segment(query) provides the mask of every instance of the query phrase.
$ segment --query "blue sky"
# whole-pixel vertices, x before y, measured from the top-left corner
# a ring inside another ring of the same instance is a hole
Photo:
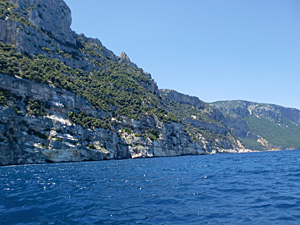
[[[272,103],[300,109],[300,0],[150,0],[112,0],[108,1],[96,0],[65,0],[71,9],[73,18],[72,29],[78,33],[83,33],[87,36],[97,38],[109,49],[118,55],[123,51],[127,53],[131,60],[146,71],[151,73],[153,78],[158,84],[159,88],[173,89],[183,93],[199,97],[203,101],[210,102],[221,100],[246,100],[267,103]]]

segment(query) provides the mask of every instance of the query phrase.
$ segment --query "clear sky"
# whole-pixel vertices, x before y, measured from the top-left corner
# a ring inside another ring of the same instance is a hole
[[[145,71],[150,72],[160,88],[173,89],[183,93],[199,97],[203,101],[210,102],[221,100],[246,100],[265,103],[272,103],[300,109],[300,0],[84,0],[65,0],[71,9],[73,18],[72,29],[78,33],[83,33],[87,36],[97,38],[109,49],[118,55],[123,51],[127,53],[130,59]]]

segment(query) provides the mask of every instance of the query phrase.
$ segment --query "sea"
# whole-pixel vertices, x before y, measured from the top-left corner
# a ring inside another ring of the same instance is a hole
[[[118,160],[90,162],[11,166],[0,167],[0,224],[34,225],[47,224],[212,224],[300,224],[300,150],[293,151],[264,152],[235,154],[225,154],[190,156],[158,158]]]

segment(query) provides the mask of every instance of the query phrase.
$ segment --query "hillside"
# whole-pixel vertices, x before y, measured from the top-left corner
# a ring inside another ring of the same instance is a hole
[[[231,130],[222,124],[224,117],[221,112],[210,105],[202,101],[196,97],[185,95],[177,92],[173,90],[163,89],[159,91],[164,103],[165,107],[179,119],[184,123],[185,129],[192,138],[202,146],[206,149],[207,152],[222,152],[223,149],[233,149],[243,150],[244,148],[242,144],[232,135]]]
[[[183,123],[179,119],[166,109],[158,91],[157,85],[149,74],[130,61],[126,53],[122,53],[119,57],[105,47],[98,39],[88,38],[83,34],[79,35],[70,29],[71,21],[71,11],[63,0],[52,1],[48,0],[12,0],[6,1],[0,0],[0,134],[0,165],[13,164],[97,160],[119,158],[152,157],[157,156],[171,156],[191,154],[205,154],[210,147],[202,146],[185,131]]]
[[[221,101],[212,103],[211,105],[222,112],[225,117],[223,124],[231,129],[234,135],[240,139],[246,148],[263,150],[282,149],[296,149],[300,148],[300,110],[269,104],[264,104],[245,101]]]
[[[117,56],[103,45],[100,40],[77,34],[70,28],[72,20],[70,10],[63,0],[0,0],[0,165],[35,163],[43,163],[151,157],[209,154],[228,152],[244,152],[245,148],[265,150],[276,148],[281,149],[292,149],[300,146],[298,141],[300,117],[299,111],[271,105],[258,108],[257,103],[237,102],[220,102],[208,104],[196,98],[170,90],[159,90],[156,83],[149,74],[132,62],[124,52]]]

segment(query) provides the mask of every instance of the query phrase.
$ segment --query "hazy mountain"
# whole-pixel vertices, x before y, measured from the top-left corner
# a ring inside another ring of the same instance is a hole
[[[286,108],[281,106],[270,104],[264,104],[245,101],[221,101],[210,104],[214,107],[222,112],[225,117],[223,124],[231,129],[234,135],[240,139],[246,148],[271,150],[272,149],[296,149],[300,147],[300,111],[292,108]]]

